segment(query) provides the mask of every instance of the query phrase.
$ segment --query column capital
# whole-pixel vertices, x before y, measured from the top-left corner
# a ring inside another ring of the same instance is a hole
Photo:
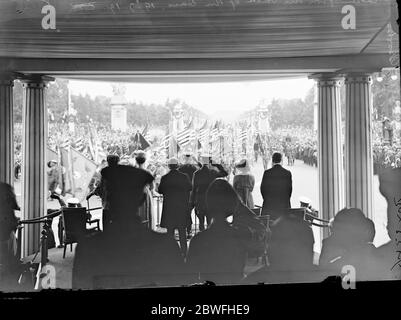
[[[23,83],[25,87],[34,88],[43,88],[48,84],[46,83],[51,82],[55,80],[55,78],[40,74],[20,74],[19,76],[18,74],[18,79]]]
[[[309,75],[308,78],[311,79],[316,80],[319,87],[326,86],[340,86],[342,81],[343,81],[343,76],[340,75],[336,73],[328,72],[326,73],[317,73]]]
[[[345,84],[354,83],[362,83],[369,84],[373,82],[372,75],[371,73],[361,72],[350,72],[345,75]]]
[[[14,81],[17,77],[15,73],[9,72],[0,72],[0,85],[11,86],[15,85],[14,84]]]

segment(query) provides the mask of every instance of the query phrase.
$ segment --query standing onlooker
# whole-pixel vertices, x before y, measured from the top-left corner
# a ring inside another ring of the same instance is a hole
[[[199,169],[200,165],[199,166],[195,166],[193,162],[194,159],[196,163],[196,160],[193,156],[192,158],[190,153],[186,153],[184,156],[184,163],[180,166],[178,170],[183,173],[187,175],[190,181],[192,186],[193,177],[195,172]],[[192,220],[191,213],[194,207],[193,195],[192,191],[190,196],[189,203],[189,211],[187,227],[187,234],[188,238],[191,237],[192,224]]]
[[[190,214],[189,207],[189,203],[190,193],[192,189],[192,185],[187,175],[178,171],[178,160],[175,158],[171,158],[168,162],[169,170],[171,171],[162,177],[159,187],[158,192],[164,196],[161,223],[161,227],[166,228],[168,233],[173,237],[176,229],[178,229],[181,251],[183,256],[185,257],[187,252],[186,229],[188,222],[188,215]]]
[[[107,180],[112,179],[114,169],[119,166],[119,162],[120,158],[116,155],[107,155],[107,162],[108,166],[104,168],[99,172],[101,176],[100,181],[94,190],[87,195],[86,199],[88,200],[94,195],[99,196],[102,200],[102,205],[103,209],[102,216],[102,227],[104,232],[110,224],[112,220],[109,201],[108,202],[107,187]]]
[[[205,224],[205,217],[207,221],[207,225],[209,225],[211,221],[211,216],[207,214],[206,201],[206,191],[209,186],[216,178],[220,177],[224,177],[228,176],[227,171],[219,164],[212,164],[209,156],[202,156],[202,167],[194,173],[193,182],[193,197],[197,215],[199,219],[199,227],[200,231],[205,229],[204,222]],[[218,170],[211,169],[215,166]]]
[[[242,159],[236,166],[236,174],[233,181],[233,186],[235,190],[244,204],[249,208],[252,209],[254,208],[254,202],[252,194],[253,188],[254,190],[255,180],[254,176],[250,172],[250,168],[249,163],[247,159]]]
[[[292,176],[290,171],[283,168],[282,165],[282,153],[275,152],[272,157],[273,168],[265,170],[260,188],[263,199],[263,214],[268,214],[274,220],[281,216],[284,210],[291,208],[290,200],[292,192]]]
[[[144,192],[145,201],[143,203],[139,208],[138,212],[140,217],[141,217],[142,222],[147,222],[148,227],[151,228],[152,224],[153,195],[152,197],[154,187],[153,182],[149,184],[145,187]],[[136,154],[135,158],[137,165],[138,168],[144,170],[149,173],[151,173],[149,171],[145,169],[145,165],[147,158],[146,159],[146,154],[144,151],[140,150],[135,153]]]
[[[48,171],[47,170],[48,179],[48,189],[50,193],[50,194],[54,193],[59,183],[59,173],[57,165],[57,162],[53,160],[52,160],[47,163]]]
[[[194,282],[201,281],[210,281],[220,284],[230,284],[239,283],[244,275],[244,270],[246,259],[247,246],[249,238],[227,221],[227,218],[236,214],[240,204],[238,196],[232,186],[224,179],[216,179],[210,185],[207,190],[206,199],[207,206],[210,215],[213,219],[208,229],[195,235],[190,244],[187,261],[188,271],[192,277]]]

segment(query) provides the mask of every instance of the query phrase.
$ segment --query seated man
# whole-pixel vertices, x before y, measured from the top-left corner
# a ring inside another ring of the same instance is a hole
[[[298,216],[291,214],[287,214],[275,221],[271,228],[272,235],[269,243],[268,252],[269,266],[262,268],[247,276],[244,282],[248,284],[265,283],[309,282],[315,282],[323,279],[316,273],[317,269],[313,264],[313,251],[314,239],[312,230],[308,223],[304,221]]]
[[[232,186],[225,179],[216,179],[208,188],[206,194],[206,203],[208,212],[212,218],[211,224],[206,230],[199,233],[191,240],[188,252],[187,261],[188,272],[193,275],[193,282],[199,282],[210,281],[219,284],[230,284],[239,283],[243,277],[246,258],[247,243],[248,239],[245,234],[229,224],[227,218],[238,212],[239,198]]]
[[[143,194],[144,186],[153,181],[152,175],[146,171],[129,166],[120,165],[112,171],[113,176],[108,178],[107,190],[108,202],[112,211],[113,219],[107,232],[101,233],[81,241],[77,246],[73,269],[73,288],[127,288],[157,285],[180,285],[184,283],[182,279],[183,262],[178,245],[171,237],[151,231],[141,224],[137,212],[139,207],[144,199]]]
[[[347,265],[351,265],[355,267],[357,271],[357,280],[373,280],[378,271],[375,267],[374,261],[377,261],[376,253],[376,249],[373,244],[373,240],[375,235],[375,228],[373,222],[365,216],[361,210],[354,208],[340,210],[334,218],[332,228],[332,234],[323,241],[322,249],[319,262],[320,268],[330,275],[340,275],[343,266]]]
[[[381,279],[401,280],[401,243],[400,239],[401,229],[401,168],[397,168],[395,169],[387,169],[382,171],[379,176],[380,186],[380,193],[386,198],[387,204],[387,229],[390,241],[384,244],[378,248],[378,255],[381,262],[382,273]]]

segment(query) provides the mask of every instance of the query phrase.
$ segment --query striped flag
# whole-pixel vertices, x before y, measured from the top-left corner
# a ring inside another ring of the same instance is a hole
[[[168,153],[170,140],[171,135],[169,134],[167,134],[161,141],[158,151],[160,152],[164,151]]]
[[[200,129],[199,134],[199,140],[202,141],[206,140],[208,138],[209,134],[209,130],[206,128],[202,129]]]
[[[186,128],[177,134],[177,142],[180,146],[184,146],[188,145],[191,141],[191,132],[192,130],[188,128]],[[192,136],[194,136],[193,134]]]
[[[83,139],[84,138],[80,137],[74,142],[74,148],[80,152],[82,152],[84,149],[85,148]]]
[[[71,146],[70,139],[67,137],[60,145],[61,148],[67,149]]]
[[[177,141],[178,145],[183,146],[185,146],[191,143],[195,138],[195,132],[193,126],[193,117],[189,122],[185,129],[178,133],[177,136]]]
[[[161,143],[161,146],[165,147],[163,148],[168,148],[171,135],[169,134],[167,134],[163,139]]]
[[[247,139],[247,131],[243,129],[240,133],[239,135],[239,139],[242,141]]]
[[[217,140],[222,133],[223,130],[222,123],[221,121],[216,121],[212,129],[211,130],[210,135],[212,139],[213,140]]]
[[[210,132],[210,137],[211,135],[212,139],[215,139],[219,133],[218,123],[217,121],[213,127]]]

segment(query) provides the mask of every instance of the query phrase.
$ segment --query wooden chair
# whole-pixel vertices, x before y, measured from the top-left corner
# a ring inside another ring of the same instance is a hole
[[[93,233],[100,232],[100,219],[88,220],[86,208],[82,207],[73,207],[71,208],[67,207],[62,209],[62,217],[64,232],[63,242],[64,246],[63,258],[65,258],[66,249],[68,244],[70,245],[70,249],[72,253],[72,243],[78,243],[81,238]],[[96,223],[96,226],[92,228],[87,229],[86,226],[87,224],[91,225]]]

